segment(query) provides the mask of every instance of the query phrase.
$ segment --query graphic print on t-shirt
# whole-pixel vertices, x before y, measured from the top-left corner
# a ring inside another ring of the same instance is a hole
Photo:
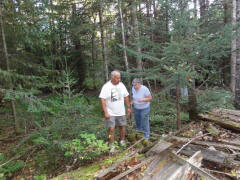
[[[111,102],[115,102],[116,101],[121,100],[121,92],[119,88],[112,88],[111,91]]]

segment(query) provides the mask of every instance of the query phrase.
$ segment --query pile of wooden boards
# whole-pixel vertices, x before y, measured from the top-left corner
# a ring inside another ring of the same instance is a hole
[[[179,131],[160,138],[151,149],[146,152],[144,158],[140,159],[136,158],[139,150],[132,150],[122,159],[117,162],[107,169],[100,172],[96,177],[96,179],[111,179],[115,180],[122,179],[141,179],[148,180],[152,179],[161,180],[180,180],[201,179],[201,177],[212,180],[221,179],[227,180],[230,179],[240,179],[240,111],[221,109],[215,109],[208,113],[199,115],[200,121],[192,123]]]

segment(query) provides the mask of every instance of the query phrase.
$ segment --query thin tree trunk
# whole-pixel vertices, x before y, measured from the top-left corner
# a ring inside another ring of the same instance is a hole
[[[2,8],[1,6],[0,8],[0,20],[2,35],[4,50],[4,52],[6,60],[7,71],[10,71],[10,67],[9,62],[8,54],[6,42],[4,29],[3,25]],[[17,118],[15,104],[13,100],[11,100],[11,106],[14,120],[15,124],[15,130],[16,134],[20,134],[21,133],[20,124]],[[10,76],[9,81],[10,88],[12,91],[13,86],[12,84],[12,80]]]
[[[92,70],[94,67],[94,63],[95,65],[94,61],[96,60],[94,60],[96,56],[95,57],[96,52],[95,41],[95,33],[96,21],[96,17],[94,15],[94,14],[92,15],[94,19],[94,28],[92,32],[91,43],[92,43],[91,56],[91,61],[92,59],[91,64]],[[94,88],[96,88],[96,79],[95,74],[97,73],[93,73],[93,76]]]
[[[104,34],[103,19],[103,11],[102,4],[100,1],[99,6],[100,6],[99,9],[99,14],[100,26],[101,36],[102,52],[102,56],[104,64],[105,76],[105,81],[108,81],[108,65],[105,52],[105,41]]]
[[[123,19],[121,4],[122,4],[121,1],[122,0],[118,0],[119,16],[120,16],[121,28],[122,39],[123,47],[123,51],[124,59],[126,70],[128,73],[130,72],[128,60],[127,56],[126,47],[125,37],[125,33],[124,33],[125,31]]]
[[[236,78],[235,85],[235,102],[234,102],[236,109],[240,109],[240,52],[238,51],[237,50],[236,66],[236,73],[235,80]],[[236,22],[239,23],[240,21],[240,0],[238,0],[236,4]],[[236,43],[236,49],[240,49],[240,36],[238,33]]]
[[[176,99],[177,113],[177,129],[179,130],[181,128],[181,124],[180,111],[180,88],[177,84],[176,89]]]
[[[188,95],[188,106],[189,120],[194,121],[198,120],[197,119],[198,112],[197,111],[197,101],[195,89],[195,81],[193,81],[192,85],[193,86],[189,88]]]
[[[196,19],[197,15],[197,11],[198,13],[197,8],[197,0],[193,0],[194,4],[194,16]]]
[[[189,120],[194,121],[198,120],[197,119],[198,112],[197,111],[197,99],[195,89],[195,79],[193,79],[193,83],[192,81],[191,87],[188,88],[188,106]],[[198,1],[194,0],[194,9],[195,7],[194,12],[195,18],[197,18],[197,2]],[[196,30],[197,32],[197,29]]]
[[[135,34],[134,35],[136,39],[137,49],[137,51],[140,55],[141,53],[140,38],[140,34],[138,26],[137,8],[137,1],[135,0],[134,3],[135,3],[133,9],[133,22],[134,30]],[[137,69],[140,71],[142,71],[142,59],[139,57],[136,58]]]
[[[223,84],[229,87],[230,83],[229,85],[229,81],[228,76],[230,72],[229,73],[230,69],[229,70],[230,61],[229,63],[230,56],[225,56],[227,57],[222,57],[222,78]],[[230,10],[230,5],[229,0],[224,0],[224,25],[227,26],[225,25],[229,24],[230,20],[230,18],[228,14],[229,8]]]
[[[165,32],[166,30],[165,35],[164,42],[168,42],[170,38],[169,33],[169,2],[170,1],[166,0],[165,4],[166,2],[165,14],[166,12],[165,17],[165,29],[166,27]]]
[[[205,0],[199,0],[200,8],[200,14],[201,20],[205,15],[206,8],[206,4]]]
[[[235,92],[235,85],[236,77],[235,79],[236,73],[236,0],[232,0],[232,25],[233,29],[232,34],[233,38],[232,36],[232,45],[231,62],[231,86],[230,84],[231,90],[234,94]]]
[[[154,18],[156,21],[157,17],[157,9],[156,0],[153,0],[153,12]]]
[[[150,15],[150,10],[151,4],[150,0],[146,0],[146,5],[147,19],[147,25],[150,26],[151,26]]]

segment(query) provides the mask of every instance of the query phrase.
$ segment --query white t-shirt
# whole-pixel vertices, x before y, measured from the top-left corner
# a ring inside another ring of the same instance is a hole
[[[106,103],[106,107],[108,112],[110,116],[122,116],[126,114],[125,110],[124,101],[124,97],[127,97],[129,94],[124,84],[122,83],[121,82],[116,85],[113,85],[110,80],[108,82],[104,84],[102,88],[100,93],[99,98],[105,99]]]

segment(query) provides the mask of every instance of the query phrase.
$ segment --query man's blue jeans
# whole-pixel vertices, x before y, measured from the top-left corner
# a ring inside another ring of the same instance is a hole
[[[147,139],[149,139],[150,135],[150,131],[149,118],[150,110],[150,106],[144,109],[138,109],[134,108],[134,115],[136,123],[136,129],[140,131],[144,131],[144,137]]]

